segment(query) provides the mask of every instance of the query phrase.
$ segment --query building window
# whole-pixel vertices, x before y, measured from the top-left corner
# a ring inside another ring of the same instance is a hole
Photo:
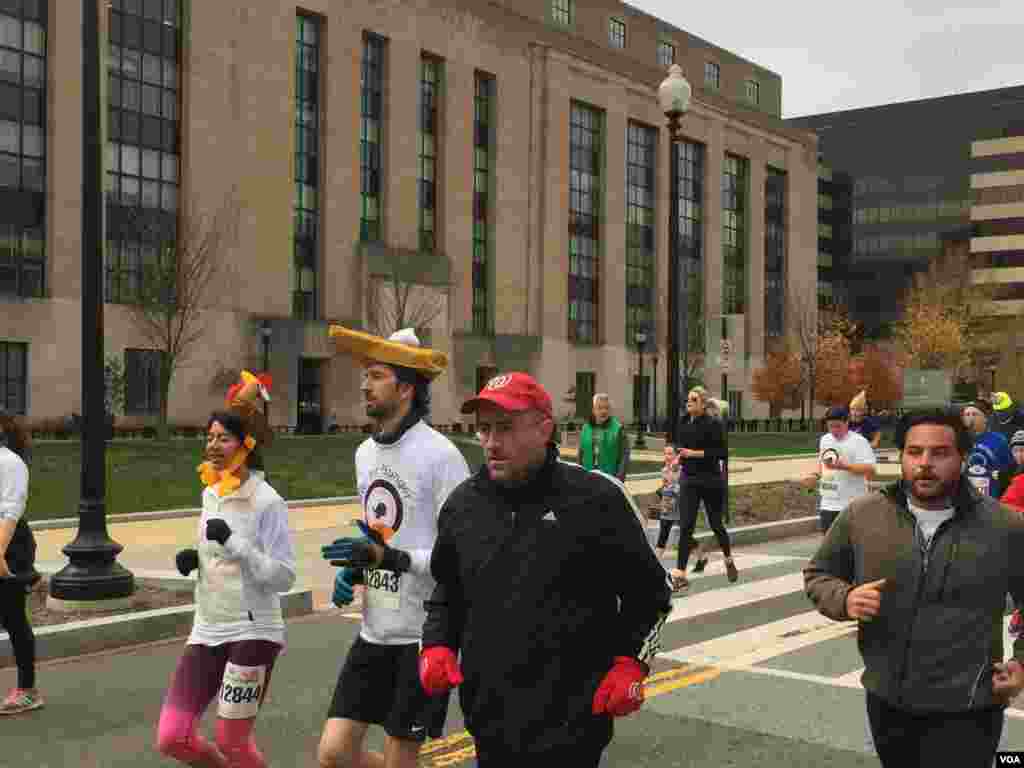
[[[830,224],[823,222],[819,222],[818,227],[818,234],[819,238],[824,239],[831,239],[833,232],[832,227]]]
[[[473,392],[481,392],[492,379],[498,375],[498,368],[490,365],[484,365],[476,367],[476,386]]]
[[[678,154],[678,203],[679,255],[685,286],[680,287],[686,298],[687,326],[688,339],[681,340],[693,352],[703,349],[704,344],[700,321],[703,316],[703,284],[702,266],[703,245],[702,238],[703,226],[702,221],[704,165],[704,145],[689,141],[675,142],[675,150]]]
[[[8,412],[20,415],[25,415],[27,406],[27,357],[28,347],[27,343],[0,342],[0,407],[6,408]]]
[[[360,138],[361,192],[360,236],[361,241],[379,241],[382,237],[381,212],[382,115],[383,70],[384,42],[382,38],[366,33],[364,37],[361,67],[361,115]]]
[[[293,298],[293,316],[304,319],[315,319],[318,315],[319,214],[320,142],[320,43],[321,23],[319,18],[300,14],[296,18],[295,188],[294,203],[294,262],[292,292]]]
[[[720,65],[714,62],[708,61],[705,62],[704,77],[705,87],[716,90],[720,89]]]
[[[441,63],[434,58],[423,56],[420,63],[420,129],[418,139],[418,164],[419,249],[423,252],[432,253],[436,250],[436,214],[437,184],[436,175],[438,159],[437,143],[438,125],[438,109]]]
[[[819,210],[831,211],[833,208],[833,199],[831,195],[819,193],[818,198],[818,204]]]
[[[491,187],[491,121],[494,105],[494,80],[491,76],[478,72],[475,77],[474,134],[473,230],[472,295],[473,333],[484,335],[492,333],[489,293],[490,220],[489,191]]]
[[[724,158],[722,188],[723,248],[723,314],[743,314],[745,310],[746,288],[746,233],[748,160],[728,153]]]
[[[830,307],[834,304],[833,285],[831,281],[818,280],[818,300],[819,308],[826,309]]]
[[[760,103],[760,86],[758,82],[753,80],[747,80],[745,84],[745,92],[747,100],[751,103],[756,105]]]
[[[600,258],[600,231],[602,144],[602,112],[573,101],[570,116],[569,259],[569,340],[583,343],[599,343],[598,319]]]
[[[551,0],[551,15],[552,21],[559,25],[568,26],[572,25],[574,18],[574,0]]]
[[[176,238],[179,185],[180,6],[178,0],[148,0],[145,4],[128,0],[111,0],[110,7],[110,52],[108,60],[109,139],[106,162],[106,197],[108,216],[106,267],[106,301],[118,303],[138,301],[142,295],[142,282]]]
[[[45,194],[46,102],[47,4],[32,0],[8,0],[0,5],[0,188],[24,194],[32,199],[31,204],[17,207],[31,212],[29,219],[17,214],[14,205],[0,212],[0,295],[41,298],[44,294],[45,232]]]
[[[660,67],[667,68],[676,62],[676,48],[673,43],[666,41],[659,41],[657,45],[657,60]]]
[[[783,335],[783,328],[785,299],[786,201],[786,174],[769,166],[765,181],[765,332],[767,336],[776,337]]]
[[[615,48],[622,49],[626,48],[626,27],[625,22],[620,19],[612,18],[609,21],[609,41],[611,46]]]
[[[627,128],[626,209],[626,344],[634,347],[637,331],[644,330],[650,335],[654,329],[655,204],[654,196],[655,151],[658,133],[655,129],[630,121]]]
[[[819,251],[817,263],[819,268],[831,268],[834,263],[833,255],[831,253],[823,251]]]
[[[127,415],[153,415],[160,413],[160,387],[162,354],[159,350],[139,349],[126,349],[124,353],[125,357],[125,410]]]
[[[585,420],[591,417],[593,408],[593,397],[596,393],[596,375],[594,372],[576,371],[575,398],[576,418]]]

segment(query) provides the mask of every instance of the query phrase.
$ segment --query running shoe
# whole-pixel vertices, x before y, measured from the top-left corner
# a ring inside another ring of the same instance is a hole
[[[690,587],[690,584],[684,573],[674,569],[671,575],[672,583],[672,589],[674,593],[685,591]]]
[[[736,582],[738,579],[738,571],[732,559],[727,559],[725,563],[727,575],[729,582]]]
[[[44,701],[36,689],[22,689],[14,688],[0,704],[0,715],[8,715],[19,714],[44,707]]]
[[[704,571],[709,562],[709,558],[707,556],[701,556],[695,563],[692,570],[694,573],[700,573]]]

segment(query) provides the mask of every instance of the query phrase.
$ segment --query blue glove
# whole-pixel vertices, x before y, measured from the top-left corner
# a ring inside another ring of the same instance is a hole
[[[345,567],[342,567],[336,575],[332,597],[332,603],[340,608],[348,605],[354,600],[354,586],[362,582],[362,570]]]
[[[335,566],[348,566],[356,568],[376,567],[386,570],[398,572],[408,571],[411,566],[410,556],[406,552],[388,547],[378,532],[372,529],[362,521],[355,521],[364,537],[349,537],[338,539],[322,548],[322,556]],[[375,553],[375,548],[384,550],[379,555]]]

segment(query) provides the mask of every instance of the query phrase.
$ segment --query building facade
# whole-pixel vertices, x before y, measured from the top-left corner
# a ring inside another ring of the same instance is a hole
[[[971,217],[973,228],[969,242],[970,278],[972,285],[981,289],[979,298],[971,308],[972,316],[984,332],[989,348],[979,356],[976,379],[994,390],[1007,389],[1019,395],[1019,383],[1024,375],[1024,324],[1020,321],[1024,311],[1024,124],[1006,127],[999,136],[973,141],[970,148],[973,164],[970,182],[972,197]]]
[[[608,391],[623,412],[634,396],[637,329],[647,330],[646,367],[660,356],[658,398],[663,404],[671,149],[655,90],[675,60],[695,88],[680,153],[680,244],[705,330],[704,381],[730,394],[744,416],[760,415],[760,405],[741,399],[770,336],[785,332],[784,298],[814,294],[817,196],[816,137],[781,122],[779,76],[620,3],[402,1],[379,3],[329,0],[192,3],[182,0],[104,1],[106,133],[105,353],[126,366],[128,418],[148,420],[159,410],[162,355],[134,321],[130,307],[168,256],[167,243],[204,242],[213,227],[223,268],[211,285],[201,338],[173,378],[168,405],[171,423],[198,424],[223,398],[225,378],[244,365],[273,374],[272,424],[319,428],[330,416],[342,424],[360,422],[359,373],[348,359],[334,356],[325,331],[331,321],[365,329],[408,323],[452,357],[451,370],[433,385],[434,421],[458,421],[457,405],[497,369],[528,369],[551,389],[561,418],[589,409],[587,392]],[[0,228],[0,400],[32,420],[63,417],[80,409],[82,66],[80,3],[11,0],[0,5],[4,80],[0,85]]]
[[[850,305],[847,290],[847,272],[852,249],[852,181],[849,174],[836,171],[819,161],[818,181],[818,303],[820,308]]]
[[[1015,87],[794,118],[786,123],[816,132],[823,162],[835,172],[849,173],[853,183],[852,245],[846,283],[848,306],[854,317],[869,330],[876,330],[900,317],[900,300],[913,274],[926,268],[930,259],[941,252],[943,239],[966,235],[971,227],[971,184],[972,162],[969,147],[976,138],[1002,131],[1007,125],[1024,120],[1024,86]]]

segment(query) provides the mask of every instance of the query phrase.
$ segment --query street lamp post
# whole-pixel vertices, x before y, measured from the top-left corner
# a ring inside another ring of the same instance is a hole
[[[643,384],[643,347],[647,340],[647,334],[642,328],[636,331],[635,338],[638,356],[638,372],[637,391],[636,401],[637,405],[638,429],[636,439],[634,444],[634,448],[639,449],[646,449],[646,444],[644,434],[644,396],[645,394]]]
[[[50,597],[58,606],[86,602],[111,607],[114,601],[128,599],[134,592],[134,575],[115,561],[123,547],[109,538],[106,523],[105,496],[105,466],[106,420],[103,354],[104,308],[102,291],[104,226],[103,221],[103,180],[101,131],[99,14],[101,4],[94,0],[83,0],[83,71],[82,286],[82,392],[83,422],[81,438],[81,482],[78,531],[75,539],[62,549],[71,562],[50,579]]]
[[[681,333],[680,317],[685,325],[687,312],[684,307],[680,313],[679,197],[679,170],[678,143],[681,139],[681,119],[688,109],[692,90],[679,65],[673,64],[669,69],[668,77],[658,87],[659,103],[668,121],[670,152],[670,227],[668,299],[668,351],[667,374],[669,390],[668,395],[668,439],[673,445],[677,442],[680,407],[680,376],[679,367],[681,334],[685,346],[686,329]],[[682,276],[685,282],[686,275],[684,270]]]
[[[272,328],[268,319],[264,319],[260,329],[263,346],[263,373],[269,373],[269,351]],[[268,401],[264,399],[263,406],[265,419],[269,426],[269,405]]]
[[[652,359],[652,365],[653,369],[652,374],[652,384],[653,394],[652,398],[653,404],[653,420],[656,431],[660,432],[658,425],[658,410],[657,387],[657,377],[658,355],[657,349],[655,349]]]

